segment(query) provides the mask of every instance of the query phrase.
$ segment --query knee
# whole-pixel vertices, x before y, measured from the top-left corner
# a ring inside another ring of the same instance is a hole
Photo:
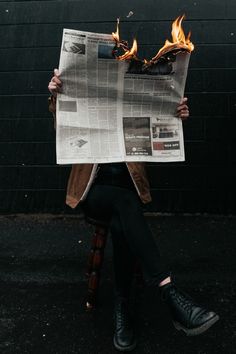
[[[124,210],[132,210],[133,212],[139,210],[137,211],[142,211],[141,201],[140,200],[137,194],[133,191],[127,189],[125,192],[120,195],[117,201],[116,206],[118,208]]]

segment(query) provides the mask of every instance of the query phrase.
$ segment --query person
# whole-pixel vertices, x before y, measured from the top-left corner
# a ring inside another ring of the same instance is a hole
[[[134,263],[137,258],[141,266],[147,284],[155,288],[159,289],[162,300],[166,303],[172,316],[174,326],[188,335],[197,335],[204,332],[214,324],[220,318],[215,312],[209,311],[197,303],[188,295],[179,289],[173,281],[170,272],[164,265],[160,256],[159,250],[144,216],[142,205],[151,202],[150,190],[144,163],[136,162],[123,163],[87,164],[74,164],[68,180],[66,202],[70,207],[74,208],[80,203],[84,211],[89,216],[101,220],[108,220],[112,239],[115,288],[115,301],[114,312],[115,326],[113,341],[115,348],[121,351],[132,351],[136,346],[136,339],[129,308],[129,297]],[[49,110],[56,116],[56,101],[57,93],[62,91],[62,83],[58,69],[54,69],[54,74],[48,86],[51,95],[49,99]],[[189,116],[189,109],[187,103],[187,98],[183,98],[177,107],[176,114],[179,119],[186,120]]]

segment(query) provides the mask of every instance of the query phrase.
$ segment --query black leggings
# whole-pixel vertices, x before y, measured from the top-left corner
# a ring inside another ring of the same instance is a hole
[[[132,279],[133,266],[136,258],[140,262],[147,284],[157,286],[163,280],[170,275],[169,271],[164,271],[161,262],[159,250],[149,227],[143,214],[142,205],[136,191],[125,188],[115,186],[94,184],[91,188],[85,201],[82,205],[85,213],[89,216],[97,219],[110,221],[110,229],[112,237],[114,258],[114,270],[116,291],[124,295],[128,293],[130,284]]]

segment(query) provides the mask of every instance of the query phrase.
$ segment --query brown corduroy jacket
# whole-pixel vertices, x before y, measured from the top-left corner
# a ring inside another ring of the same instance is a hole
[[[80,201],[84,200],[91,186],[96,175],[97,168],[97,164],[87,164],[84,163],[80,164],[76,164],[72,165],[72,167],[67,186],[66,204],[73,208],[74,208],[78,205]],[[139,162],[128,162],[126,164],[137,191],[142,202],[146,204],[151,201],[150,189],[149,184],[146,173],[145,167],[145,163]],[[52,95],[49,99],[49,111],[53,114],[54,118],[54,125],[56,128],[55,118],[56,120],[56,100]]]

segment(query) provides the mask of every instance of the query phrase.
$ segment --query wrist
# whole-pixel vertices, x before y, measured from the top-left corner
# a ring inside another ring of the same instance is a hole
[[[49,109],[50,112],[54,113],[56,110],[56,98],[52,93],[48,99]]]

